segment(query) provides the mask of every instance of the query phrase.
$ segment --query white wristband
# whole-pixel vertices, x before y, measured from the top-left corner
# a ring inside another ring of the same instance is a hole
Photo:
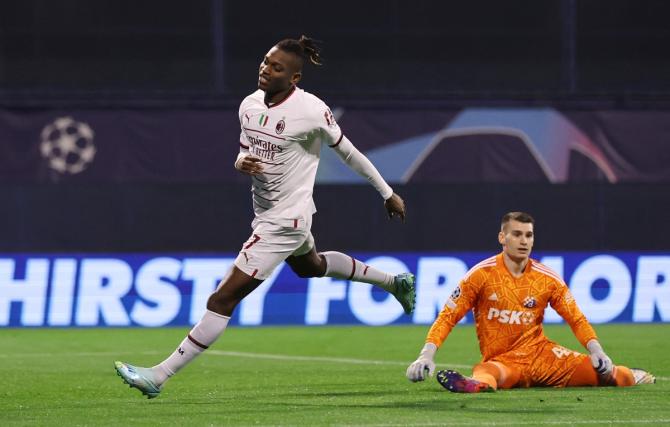
[[[423,347],[420,353],[420,356],[429,357],[431,360],[435,358],[434,357],[438,348],[434,343],[430,342],[427,342]]]
[[[604,352],[603,348],[602,347],[599,342],[595,339],[591,339],[586,345],[587,350],[591,353],[600,352]]]

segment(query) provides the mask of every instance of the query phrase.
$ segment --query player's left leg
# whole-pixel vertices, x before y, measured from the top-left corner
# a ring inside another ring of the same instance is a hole
[[[593,367],[589,358],[585,357],[576,367],[567,384],[568,387],[585,386],[631,386],[636,384],[636,380],[632,370],[624,366],[614,366],[611,376],[605,378],[598,375]]]
[[[406,314],[410,314],[414,311],[415,299],[414,275],[407,273],[393,275],[379,270],[343,253],[331,251],[321,253],[317,253],[313,244],[309,251],[302,253],[298,252],[286,259],[286,262],[299,277],[320,277],[324,276],[368,283],[383,289],[395,296],[402,306]]]

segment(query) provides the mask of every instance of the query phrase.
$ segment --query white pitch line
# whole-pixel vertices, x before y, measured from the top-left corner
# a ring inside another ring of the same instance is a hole
[[[121,356],[144,355],[156,355],[165,354],[165,352],[153,351],[140,351],[138,352],[82,352],[60,353],[62,352],[54,353],[0,353],[0,358],[27,358],[31,357],[35,358],[48,357],[57,357],[61,356],[70,357],[114,357]]]
[[[334,363],[353,364],[376,365],[408,366],[413,361],[390,361],[348,358],[313,356],[303,356],[256,353],[214,350],[208,350],[207,354],[222,356],[238,357],[277,360],[303,362],[321,362]],[[446,364],[442,363],[439,365],[446,365],[460,369],[471,368],[473,365],[453,364]]]
[[[302,356],[259,353],[254,353],[230,351],[212,350],[208,350],[206,354],[210,354],[220,356],[238,357],[287,361],[340,363],[347,364],[385,365],[401,366],[407,366],[412,362],[374,360],[350,358],[341,358],[317,356]],[[468,369],[474,365],[469,365],[449,363],[441,363],[437,366],[451,367],[461,369]],[[656,379],[662,381],[670,381],[670,377],[658,377],[657,375]]]
[[[618,424],[661,424],[670,423],[670,419],[636,419],[630,420],[603,419],[599,420],[551,420],[543,421],[539,420],[529,421],[494,421],[488,422],[484,421],[462,422],[457,422],[441,421],[438,423],[419,423],[387,424],[341,424],[341,426],[354,427],[360,426],[373,427],[401,427],[410,426],[419,427],[442,426],[504,426],[527,425],[569,425]]]
[[[333,363],[375,365],[407,366],[413,361],[394,361],[362,359],[318,356],[306,356],[243,352],[216,350],[210,349],[205,354],[220,356],[248,358],[302,362],[314,362]],[[83,352],[61,353],[0,353],[0,358],[55,357],[59,356],[76,357],[113,357],[140,355],[166,355],[166,352],[154,351],[140,351],[138,352]],[[473,365],[458,364],[452,363],[439,363],[438,366],[462,369],[470,369]],[[670,381],[670,377],[658,376],[655,378],[660,381]]]
[[[354,364],[377,365],[407,366],[413,361],[393,361],[347,358],[315,356],[284,355],[280,354],[255,353],[231,351],[213,350],[208,350],[205,354],[220,356],[276,360],[302,362],[316,362],[331,363]],[[141,351],[139,352],[83,352],[61,353],[0,353],[0,358],[53,357],[59,356],[74,357],[114,357],[138,355],[167,355],[167,352],[151,351]],[[473,365],[453,364],[449,364],[447,366],[462,369],[471,368]],[[448,364],[441,363],[440,365],[446,366]]]

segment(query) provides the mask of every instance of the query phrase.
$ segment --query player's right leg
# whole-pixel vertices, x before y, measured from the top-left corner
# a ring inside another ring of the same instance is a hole
[[[151,399],[158,396],[164,383],[172,376],[188,364],[216,341],[226,328],[233,311],[242,298],[259,286],[263,281],[252,277],[234,265],[228,274],[208,300],[207,309],[199,322],[195,325],[173,353],[161,363],[151,368],[147,368],[136,366],[120,361],[115,361],[115,368],[119,376],[131,387],[136,388]]]
[[[491,392],[495,391],[495,388],[485,382],[479,381],[470,377],[466,377],[454,370],[442,370],[438,372],[436,377],[438,382],[446,389],[452,392],[461,393],[468,393]]]
[[[472,378],[481,382],[483,382],[495,389],[509,389],[517,386],[521,377],[521,372],[516,368],[497,361],[488,361],[474,366]]]
[[[498,389],[507,389],[519,386],[521,371],[513,365],[506,364],[499,361],[489,361],[477,364],[473,368],[473,373],[472,377],[466,377],[455,371],[440,371],[437,376],[438,382],[447,389],[453,392],[473,393],[494,391]]]

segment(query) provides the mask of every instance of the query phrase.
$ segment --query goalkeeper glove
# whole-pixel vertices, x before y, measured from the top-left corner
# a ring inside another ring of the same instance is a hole
[[[409,380],[413,382],[423,381],[426,377],[426,373],[432,377],[434,373],[435,369],[434,357],[438,347],[432,343],[426,343],[422,349],[419,356],[415,362],[414,362],[407,368],[406,375]]]
[[[586,347],[590,353],[591,364],[599,375],[604,377],[608,377],[612,375],[613,369],[613,365],[611,360],[604,351],[602,347],[598,341],[593,339],[588,342]]]

